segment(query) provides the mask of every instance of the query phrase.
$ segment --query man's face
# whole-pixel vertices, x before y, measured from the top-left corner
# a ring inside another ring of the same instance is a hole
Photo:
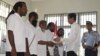
[[[46,30],[47,28],[47,24],[46,23],[42,23],[44,24],[40,24],[42,25],[40,26],[42,30]]]
[[[86,26],[88,30],[92,30],[92,25],[89,24],[87,25]]]
[[[64,29],[63,31],[62,29],[58,31],[58,36],[64,36]]]
[[[73,23],[73,18],[68,18],[68,23],[71,24]]]
[[[37,25],[37,20],[38,22],[37,17],[36,19],[33,15],[30,19],[30,21],[35,28]]]
[[[21,8],[20,9],[21,16],[26,16],[27,12],[27,8],[26,4],[23,4]]]
[[[55,26],[53,23],[50,28],[51,32],[54,32]]]

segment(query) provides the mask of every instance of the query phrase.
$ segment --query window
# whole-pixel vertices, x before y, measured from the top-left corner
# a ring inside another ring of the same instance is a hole
[[[57,20],[57,24],[58,28],[62,27],[64,30],[64,34],[65,32],[64,37],[64,38],[68,38],[68,34],[70,30],[70,24],[69,24],[67,19],[68,15],[67,13],[65,14],[46,14],[45,17],[44,17],[47,22],[47,23],[52,22],[54,22],[54,24]],[[76,15],[77,19],[76,22],[80,24],[81,26],[81,38],[83,34],[83,33],[87,31],[86,26],[86,21],[91,21],[93,24],[93,29],[96,30],[97,24],[96,25],[97,17],[97,12],[79,12],[81,13],[76,13],[77,17]],[[85,56],[83,55],[84,53],[83,54],[84,51],[82,47],[81,45],[79,53],[80,56]]]
[[[6,22],[5,21],[8,14],[11,8],[12,7],[8,4],[2,1],[0,1],[0,53],[5,53],[5,46],[6,34]]]

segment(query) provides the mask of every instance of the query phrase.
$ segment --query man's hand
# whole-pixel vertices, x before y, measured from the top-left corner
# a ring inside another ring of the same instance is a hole
[[[86,48],[87,46],[83,44],[82,43],[83,48]]]
[[[31,52],[27,52],[26,51],[25,56],[31,56],[30,53]]]
[[[60,42],[55,43],[60,46],[63,46],[63,44],[60,40]]]
[[[53,40],[56,42],[60,42],[62,40],[58,37]]]
[[[56,44],[54,42],[50,41],[48,41],[47,45],[52,47]]]
[[[17,53],[15,48],[12,48],[11,52],[11,56],[17,56]]]
[[[45,41],[40,40],[39,42],[38,40],[38,44],[45,45],[46,44]]]

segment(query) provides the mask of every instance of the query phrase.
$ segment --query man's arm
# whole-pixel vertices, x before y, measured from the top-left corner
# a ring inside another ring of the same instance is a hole
[[[96,30],[96,34],[95,34],[97,38],[96,39],[96,45],[95,43],[94,47],[99,47],[100,45],[100,36],[98,32]]]
[[[44,45],[53,46],[55,45],[55,43],[51,41],[44,41],[40,40],[39,42],[38,40],[38,44]]]
[[[13,56],[17,56],[16,51],[16,49],[15,44],[13,31],[9,30],[8,31],[8,39],[12,48],[12,54]]]
[[[86,33],[85,34],[84,32],[81,40],[83,49],[84,48],[86,48],[86,45],[83,43],[85,43],[85,39],[84,38],[86,37]]]
[[[28,56],[30,56],[29,46],[28,39],[29,38],[24,39],[26,40],[26,51],[25,55]]]

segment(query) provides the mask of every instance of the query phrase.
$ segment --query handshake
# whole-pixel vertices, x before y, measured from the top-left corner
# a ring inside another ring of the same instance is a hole
[[[62,43],[60,38],[55,38],[54,41],[44,41],[42,40],[38,41],[38,44],[43,45],[45,45],[53,47],[54,45],[58,45],[62,46]]]

